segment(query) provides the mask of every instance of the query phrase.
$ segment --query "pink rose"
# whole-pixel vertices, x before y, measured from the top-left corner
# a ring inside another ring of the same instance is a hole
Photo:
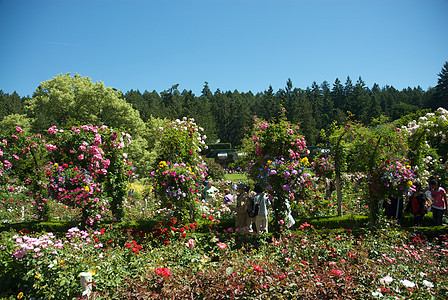
[[[220,242],[218,244],[219,249],[222,249],[220,250],[227,248],[227,244]]]

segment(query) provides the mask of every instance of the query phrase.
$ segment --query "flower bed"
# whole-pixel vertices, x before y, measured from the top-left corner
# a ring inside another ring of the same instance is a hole
[[[163,247],[150,236],[139,230],[125,231],[110,226],[96,231],[82,231],[77,228],[70,228],[63,237],[48,233],[31,234],[25,230],[18,232],[3,232],[1,236],[0,249],[2,292],[5,297],[79,299],[83,297],[78,275],[82,272],[91,272],[93,282],[93,296],[99,299],[150,299],[173,298],[215,299],[232,298],[240,299],[261,298],[282,299],[289,298],[312,299],[373,299],[377,298],[420,299],[444,299],[448,294],[448,239],[443,235],[430,240],[416,234],[385,226],[375,231],[363,230],[362,234],[349,229],[333,231],[318,231],[307,222],[296,226],[296,231],[283,230],[278,235],[258,236],[243,230],[236,232],[231,229],[220,232],[199,233],[187,230],[188,234],[174,239]]]

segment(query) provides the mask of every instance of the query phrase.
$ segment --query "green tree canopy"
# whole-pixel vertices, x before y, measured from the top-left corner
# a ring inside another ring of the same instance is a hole
[[[47,81],[41,83],[34,93],[32,98],[27,103],[27,115],[33,119],[32,126],[34,131],[39,132],[45,131],[52,126],[56,126],[60,128],[71,126],[79,123],[84,124],[105,125],[116,128],[125,128],[129,133],[133,134],[140,133],[144,128],[144,123],[141,119],[137,110],[133,109],[131,105],[123,98],[121,92],[105,86],[103,82],[93,83],[89,77],[82,77],[77,74],[73,76],[68,73],[64,75],[62,73]]]

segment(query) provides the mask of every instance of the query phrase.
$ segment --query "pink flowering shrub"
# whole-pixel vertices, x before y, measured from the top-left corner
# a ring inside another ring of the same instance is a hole
[[[82,208],[83,223],[90,227],[99,221],[104,213],[110,208],[119,221],[123,216],[122,202],[125,195],[126,184],[133,175],[131,162],[127,160],[127,154],[124,152],[131,142],[131,138],[129,134],[111,129],[105,126],[83,125],[79,127],[73,127],[69,130],[63,130],[52,126],[48,131],[53,141],[49,155],[51,160],[47,166],[46,175],[49,181],[48,185],[51,196],[61,202],[72,207]]]
[[[48,213],[47,196],[47,188],[45,184],[45,175],[41,168],[47,163],[47,152],[44,146],[45,142],[41,134],[27,136],[20,127],[17,126],[9,131],[3,131],[0,136],[0,196],[4,199],[10,199],[17,189],[21,189],[23,193],[28,195],[32,200],[26,201],[25,206],[32,202],[34,208],[31,208],[31,213],[40,219],[44,218]]]
[[[60,203],[82,210],[84,224],[91,226],[98,221],[107,210],[111,209],[117,219],[121,219],[123,215],[122,202],[125,194],[126,184],[133,175],[131,162],[127,160],[127,155],[124,151],[131,141],[129,134],[116,131],[103,126],[84,125],[80,127],[73,127],[68,130],[59,129],[54,126],[48,129],[48,136],[44,137],[39,134],[27,137],[20,128],[16,126],[14,134],[6,133],[0,144],[0,180],[2,187],[9,184],[9,192],[14,189],[12,182],[24,183],[29,191],[39,219],[48,219],[48,200],[52,198]],[[0,193],[5,192],[0,188]]]

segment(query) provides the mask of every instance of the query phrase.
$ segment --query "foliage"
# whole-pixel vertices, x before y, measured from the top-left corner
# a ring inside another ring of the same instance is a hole
[[[182,120],[177,119],[165,125],[167,127],[158,127],[159,132],[156,136],[159,142],[158,159],[156,162],[156,166],[161,161],[170,161],[174,163],[178,163],[182,162],[188,165],[195,165],[202,164],[202,160],[200,156],[201,149],[206,149],[205,141],[208,137],[202,134],[203,128],[197,125],[194,119],[184,117]]]
[[[33,118],[33,126],[35,131],[43,131],[52,126],[56,126],[60,128],[75,126],[77,123],[86,124],[104,124],[110,127],[119,128],[124,127],[130,134],[138,134],[144,127],[144,123],[140,118],[138,112],[131,107],[121,96],[121,92],[117,91],[110,87],[105,87],[103,82],[95,83],[88,77],[83,77],[76,73],[73,77],[70,73],[64,74],[60,74],[53,78],[41,83],[34,93],[32,98],[27,103],[27,110],[30,117]]]
[[[349,122],[344,125],[337,126],[336,123],[326,137],[334,150],[335,160],[336,183],[340,182],[340,177],[346,166],[350,172],[362,172],[372,175],[375,167],[380,165],[385,161],[399,161],[406,155],[406,141],[400,129],[395,127],[392,123],[387,123],[385,118],[380,118],[376,121],[376,126],[372,128],[368,128],[364,125],[358,122]],[[365,189],[368,194],[364,198],[367,202],[369,208],[370,220],[372,226],[375,222],[377,217],[379,203],[382,199],[369,192],[376,189],[377,180],[367,180],[366,182],[369,186]],[[338,210],[340,214],[342,202],[340,198],[340,187],[338,187]]]
[[[204,161],[206,162],[207,168],[207,172],[209,177],[216,181],[220,180],[224,178],[224,170],[222,166],[213,159],[209,158],[205,158]]]

